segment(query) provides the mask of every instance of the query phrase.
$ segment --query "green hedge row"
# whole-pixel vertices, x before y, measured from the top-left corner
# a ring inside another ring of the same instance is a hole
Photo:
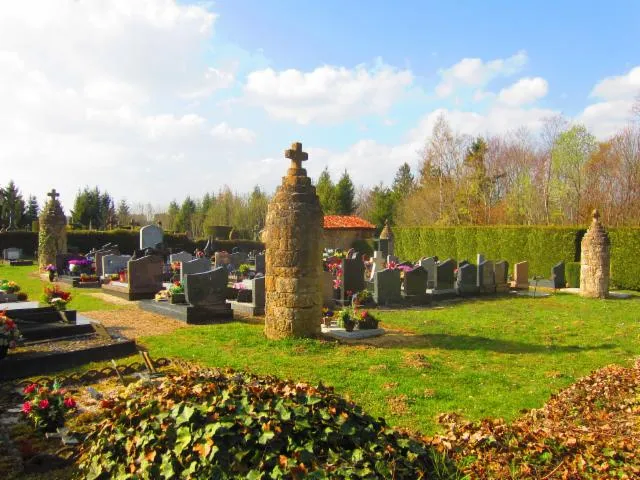
[[[126,230],[92,231],[72,230],[67,233],[67,243],[70,248],[76,248],[81,252],[86,253],[92,249],[108,243],[117,244],[123,253],[130,253],[139,248],[139,231]],[[37,249],[38,241],[38,234],[34,232],[13,231],[0,233],[0,251],[6,248],[15,247],[23,249],[25,255],[32,256]],[[207,240],[192,241],[185,234],[165,233],[163,237],[168,248],[192,252],[197,248],[203,249]],[[228,251],[237,246],[244,251],[264,249],[264,243],[247,240],[214,240],[212,244],[213,250],[218,251],[224,250]]]
[[[580,262],[568,262],[565,267],[566,279],[567,283],[570,288],[579,288],[580,286],[581,265]]]
[[[580,243],[585,232],[585,228],[569,227],[526,226],[488,226],[486,227],[415,227],[394,229],[396,255],[405,260],[416,260],[422,257],[435,255],[442,259],[450,257],[459,261],[466,259],[475,262],[476,254],[483,253],[486,258],[507,260],[512,270],[513,264],[525,260],[529,261],[529,276],[539,275],[550,279],[552,266],[561,261],[567,262],[580,262]],[[640,290],[640,227],[608,229],[612,245],[611,254],[611,288]]]

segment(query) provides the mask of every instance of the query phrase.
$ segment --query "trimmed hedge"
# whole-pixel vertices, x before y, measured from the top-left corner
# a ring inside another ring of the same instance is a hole
[[[117,244],[123,253],[130,253],[139,248],[139,231],[132,230],[90,231],[72,230],[67,232],[67,242],[69,247],[73,247],[85,253],[92,249],[108,243]],[[22,248],[25,255],[33,256],[38,244],[38,232],[13,231],[0,233],[0,250],[12,247]],[[191,253],[197,248],[203,249],[206,244],[206,240],[192,241],[184,234],[169,233],[165,231],[164,238],[167,247],[176,250],[184,250]],[[248,240],[216,240],[212,242],[213,251],[230,250],[236,246],[244,251],[264,249],[264,243]]]
[[[609,229],[609,235],[611,242],[611,287],[621,289],[640,290],[640,227],[624,227],[624,228]]]
[[[580,278],[581,266],[580,262],[567,262],[566,265],[566,277],[567,283],[569,288],[580,288]]]

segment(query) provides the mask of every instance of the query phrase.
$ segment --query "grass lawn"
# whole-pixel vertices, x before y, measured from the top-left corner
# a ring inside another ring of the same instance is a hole
[[[489,416],[513,419],[521,410],[540,407],[553,393],[592,371],[611,363],[628,365],[633,357],[640,354],[640,296],[627,300],[590,300],[567,294],[559,294],[548,298],[512,298],[469,300],[436,309],[378,312],[383,327],[412,333],[401,337],[387,336],[380,345],[349,345],[317,340],[291,340],[271,342],[262,337],[262,326],[238,322],[177,330],[173,335],[146,337],[142,341],[154,357],[180,357],[210,366],[235,368],[313,383],[322,382],[335,387],[337,392],[348,396],[374,415],[384,416],[391,424],[430,434],[438,429],[436,418],[439,413],[455,411],[470,419],[478,419]]]
[[[0,279],[5,279],[17,282],[20,286],[22,291],[28,293],[28,301],[40,301],[44,287],[50,283],[41,279],[37,271],[37,267],[31,266],[9,266],[9,264],[0,264]],[[71,285],[60,284],[62,289],[71,291],[73,298],[67,308],[79,311],[106,310],[116,310],[123,307],[106,302],[89,294],[94,293],[99,293],[101,289],[72,288]]]

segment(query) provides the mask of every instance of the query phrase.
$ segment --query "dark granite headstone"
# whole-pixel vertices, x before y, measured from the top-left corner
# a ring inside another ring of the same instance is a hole
[[[212,269],[211,259],[203,256],[202,258],[198,258],[185,262],[181,262],[181,270],[180,277],[182,282],[184,282],[185,276],[189,274],[200,273],[206,272]]]
[[[233,266],[233,269],[236,270],[243,264],[247,262],[247,254],[243,252],[237,251],[230,254],[230,261]]]
[[[488,260],[481,262],[478,266],[478,277],[480,280],[480,288],[481,292],[488,293],[495,293],[496,291],[495,271],[493,261]]]
[[[554,289],[566,288],[565,267],[565,263],[562,261],[552,267],[552,278]]]
[[[212,256],[214,252],[212,247],[211,245],[211,241],[212,240],[208,239],[206,244],[203,250],[203,252],[206,257],[210,257]]]
[[[260,273],[265,274],[265,254],[263,253],[257,253],[255,257],[255,268],[256,274]]]
[[[457,273],[456,286],[456,290],[459,295],[464,295],[479,293],[479,288],[477,285],[477,269],[476,265],[469,263],[459,266]]]
[[[348,296],[347,292],[354,294],[364,289],[365,285],[364,273],[365,271],[364,263],[360,260],[356,259],[342,259],[342,271],[343,275],[341,293],[341,300],[346,301],[348,300]]]
[[[386,258],[389,254],[389,240],[387,239],[378,239],[377,242],[378,244],[376,249],[382,252],[382,258]]]
[[[452,259],[448,259],[444,261],[437,264],[437,269],[436,286],[436,290],[450,290],[454,289],[455,285],[455,276],[454,271],[456,267],[456,261]]]
[[[94,254],[94,259],[96,270],[95,274],[99,277],[104,276],[102,258],[107,255],[120,255],[120,252],[118,248],[113,248],[109,247],[111,248],[97,250]]]
[[[222,266],[213,270],[201,273],[195,273],[186,275],[184,279],[185,298],[188,303],[194,306],[198,306],[207,307],[224,305],[226,302],[226,297],[228,278],[228,270]]]
[[[266,299],[265,290],[265,277],[261,276],[252,279],[252,302],[253,306],[264,309],[265,305],[265,297]]]
[[[427,288],[432,289],[436,287],[437,257],[429,257],[421,259],[419,263],[422,268],[428,273],[428,277]]]
[[[410,270],[404,272],[404,296],[406,300],[413,304],[423,304],[428,303],[430,297],[427,295],[426,291],[428,283],[428,273],[422,266],[418,266]]]
[[[129,291],[134,294],[145,293],[156,293],[162,289],[163,267],[163,261],[162,257],[153,255],[154,256],[147,256],[134,260],[128,261],[128,277]]]
[[[396,269],[386,269],[375,273],[374,280],[374,300],[379,305],[384,305],[400,303],[402,299],[401,292],[401,285],[400,270]]]

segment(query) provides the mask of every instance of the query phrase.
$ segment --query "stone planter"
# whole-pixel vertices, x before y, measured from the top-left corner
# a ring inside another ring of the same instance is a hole
[[[174,293],[176,294],[171,294],[169,297],[169,302],[172,304],[182,304],[186,303],[185,294],[183,293]]]
[[[344,322],[343,320],[344,327],[346,332],[351,332],[354,330],[356,323],[355,321],[351,320],[345,320]]]

